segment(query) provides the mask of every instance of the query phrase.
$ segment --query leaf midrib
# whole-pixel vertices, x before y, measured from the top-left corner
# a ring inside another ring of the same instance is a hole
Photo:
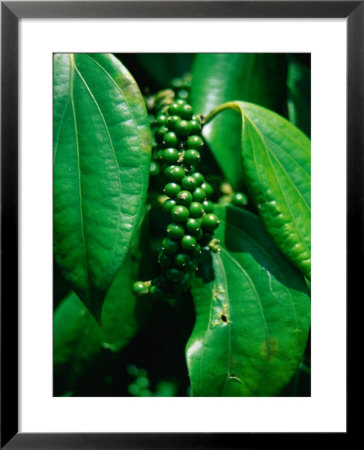
[[[102,112],[101,107],[92,93],[91,90],[83,76],[81,75],[80,71],[77,66],[76,62],[74,62],[75,69],[80,78],[84,85],[92,100],[95,104],[104,124],[105,129],[108,137],[112,152],[115,164],[118,170],[118,174],[119,198],[121,198],[122,191],[120,175],[120,167],[117,159],[115,150],[113,142],[106,121],[104,114]],[[116,242],[118,238],[120,232],[121,224],[121,204],[120,199],[118,205],[118,220],[117,231],[115,234],[114,243],[112,247],[112,258],[114,257],[116,246]]]
[[[265,338],[267,346],[267,350],[268,354],[271,354],[270,339],[270,337],[268,327],[260,299],[260,297],[256,289],[254,284],[249,275],[246,271],[240,264],[240,263],[233,258],[229,253],[227,250],[222,247],[221,246],[221,251],[234,263],[243,274],[248,281],[251,286],[253,292],[254,292],[261,314],[264,328],[265,332]]]
[[[212,305],[213,299],[212,295],[210,301],[209,316],[208,323],[203,338],[201,355],[199,369],[199,378],[200,386],[202,383],[202,369],[204,353],[205,348],[205,344],[209,330],[210,330],[210,326],[212,314]]]
[[[286,279],[279,268],[273,261],[269,253],[266,252],[262,246],[249,235],[240,229],[229,223],[224,219],[220,217],[220,220],[225,223],[225,226],[233,229],[237,234],[241,234],[245,239],[250,241],[254,246],[258,248],[261,252],[271,263],[276,269],[277,273],[281,276],[282,279]],[[284,284],[280,285],[284,288],[291,302],[295,321],[296,328],[298,328],[298,319],[295,305],[290,291]],[[273,272],[268,272],[271,273]]]
[[[231,316],[230,311],[230,304],[229,297],[228,286],[225,268],[222,261],[220,256],[218,255],[217,254],[216,258],[219,262],[221,268],[221,272],[223,276],[224,280],[224,288],[225,296],[227,300],[228,312],[227,317],[228,321],[226,325],[228,328],[228,353],[227,357],[228,365],[226,377],[222,392],[222,396],[224,396],[225,391],[229,381],[229,377],[231,373],[231,357],[232,341],[230,319]]]
[[[303,195],[298,188],[292,179],[289,175],[287,171],[280,161],[278,157],[268,148],[268,150],[273,157],[277,164],[278,165],[279,165],[289,182],[291,184],[298,195],[302,200],[309,214],[311,213],[311,209]],[[276,178],[278,179],[277,175]]]
[[[74,82],[73,84],[74,76],[74,63],[75,63],[73,54],[69,54],[71,71],[70,69],[70,95],[73,114],[74,122],[74,126],[76,142],[77,166],[80,206],[81,233],[83,245],[84,265],[86,273],[86,278],[87,282],[88,290],[90,290],[90,278],[87,258],[86,251],[87,253],[84,231],[83,205],[82,189],[79,148],[78,133],[76,111],[74,101]]]
[[[266,135],[265,134],[265,139],[268,141],[272,143],[280,149],[284,155],[288,158],[296,165],[301,168],[305,175],[309,178],[310,178],[310,172],[309,174],[303,164],[299,162],[291,156],[291,154],[286,151],[284,147],[283,147],[276,141],[270,137]],[[272,150],[271,151],[276,155],[276,152]]]
[[[310,151],[306,149],[305,145],[303,144],[302,144],[293,137],[283,128],[281,128],[276,124],[270,120],[266,117],[267,116],[262,114],[260,117],[262,119],[273,128],[284,134],[292,141],[297,144],[297,146],[303,150],[305,154],[310,155]],[[251,122],[253,118],[247,113],[243,107],[240,108],[242,113],[247,115],[251,120]],[[295,128],[290,122],[285,120],[285,124],[287,128],[290,127]],[[306,139],[308,139],[305,135],[301,132]],[[255,114],[259,116],[259,111],[258,114]],[[271,112],[274,114],[276,113]]]
[[[99,68],[105,72],[105,73],[116,87],[122,96],[128,108],[130,114],[135,125],[137,122],[134,116],[134,114],[127,99],[126,98],[124,93],[121,88],[116,82],[113,78],[100,63],[89,55],[87,54],[83,54],[96,64]]]

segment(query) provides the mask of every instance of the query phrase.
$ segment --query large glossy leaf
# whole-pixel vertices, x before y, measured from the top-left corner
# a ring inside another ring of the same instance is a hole
[[[310,303],[306,287],[301,275],[281,254],[265,231],[258,217],[239,208],[228,206],[215,208],[217,213],[222,221],[215,236],[221,240],[221,252],[212,256],[212,275],[206,279],[196,277],[193,282],[192,292],[196,310],[196,321],[193,332],[186,346],[186,357],[194,396],[274,396],[289,382],[298,367],[306,346],[310,322]]]
[[[99,321],[102,301],[129,248],[130,241],[140,220],[143,210],[148,182],[151,140],[148,118],[142,96],[132,76],[116,58],[109,54],[57,54],[54,58],[54,243],[57,262],[81,299]]]
[[[132,265],[128,256],[115,278],[106,296],[102,309],[102,329],[89,311],[74,292],[69,293],[55,310],[54,319],[54,365],[55,375],[62,384],[64,389],[72,388],[74,384],[101,353],[103,347],[115,352],[123,348],[138,331],[140,324],[140,319],[145,311],[143,300],[137,301],[131,289],[133,279],[131,275]]]
[[[287,78],[288,96],[287,100],[288,104],[288,112],[289,120],[309,136],[311,132],[311,76],[310,69],[298,60],[291,57],[288,66],[288,74]]]
[[[212,109],[225,102],[237,100],[243,100],[259,104],[282,114],[286,113],[286,60],[284,55],[276,54],[255,54],[200,54],[195,57],[193,68],[193,80],[191,92],[191,102],[196,113],[207,115]],[[243,177],[240,152],[238,150],[240,146],[240,119],[230,111],[226,111],[212,123],[203,127],[203,134],[223,172],[234,188],[238,189],[242,182]]]
[[[284,118],[264,108],[245,102],[231,102],[216,109],[215,112],[229,108],[235,109],[239,113],[242,123],[241,144],[242,164],[245,180],[251,196],[268,231],[280,249],[303,274],[310,278],[311,272],[311,216],[310,197],[311,187],[310,164],[310,140],[298,129]]]

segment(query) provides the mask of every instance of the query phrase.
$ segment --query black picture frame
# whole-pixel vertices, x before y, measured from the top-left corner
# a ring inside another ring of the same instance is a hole
[[[272,439],[278,435],[287,443],[297,441],[297,434],[239,433],[66,433],[18,433],[18,313],[17,291],[18,283],[18,69],[18,46],[19,20],[25,18],[219,18],[345,18],[347,22],[347,271],[347,300],[356,293],[355,281],[361,278],[359,274],[363,273],[362,242],[363,219],[362,214],[363,183],[364,103],[364,1],[172,1],[91,1],[54,2],[40,1],[6,1],[1,3],[1,225],[1,448],[18,449],[53,449],[196,448],[257,448],[271,445]],[[303,433],[299,439],[300,444],[304,444],[310,437],[310,433]],[[347,433],[338,433],[334,438],[338,441],[348,437],[349,427]],[[10,292],[12,301],[8,301]]]

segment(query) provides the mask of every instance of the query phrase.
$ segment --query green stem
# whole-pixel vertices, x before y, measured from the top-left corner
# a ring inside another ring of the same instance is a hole
[[[211,111],[205,118],[204,124],[206,124],[210,121],[218,114],[228,109],[232,109],[238,112],[240,112],[240,110],[238,106],[237,107],[236,102],[228,102],[220,105]]]

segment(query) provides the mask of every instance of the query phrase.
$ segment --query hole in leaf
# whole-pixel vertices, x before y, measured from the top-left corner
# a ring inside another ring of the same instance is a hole
[[[227,318],[226,315],[222,314],[221,315],[220,317],[223,322],[227,322]]]

